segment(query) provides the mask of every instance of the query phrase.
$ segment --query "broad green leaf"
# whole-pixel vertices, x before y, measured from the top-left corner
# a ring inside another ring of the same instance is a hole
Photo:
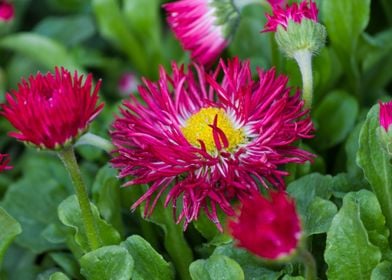
[[[94,23],[92,18],[86,15],[72,15],[74,16],[60,17],[47,17],[42,20],[34,29],[35,33],[37,33],[42,36],[49,37],[59,42],[68,47],[76,45],[84,41],[93,36],[95,32],[95,28]],[[75,32],[76,29],[79,32]],[[79,27],[83,26],[83,28]]]
[[[89,252],[89,247],[79,205],[75,194],[66,199],[59,205],[58,210],[58,215],[61,222],[66,226],[72,229],[72,233],[74,236],[75,241],[84,252]],[[98,230],[98,234],[102,245],[108,245],[119,244],[121,240],[119,233],[109,224],[99,216],[99,212],[94,204],[90,203],[93,214]]]
[[[0,268],[1,266],[2,260],[5,253],[5,252],[16,236],[22,232],[22,230],[20,224],[2,208],[0,206]]]
[[[121,214],[122,210],[121,206],[120,189],[120,180],[118,180],[116,171],[108,165],[106,165],[100,169],[95,178],[95,181],[92,188],[92,193],[93,199],[95,203],[98,208],[100,213],[105,220],[112,225],[121,233],[124,231],[124,226],[122,220]]]
[[[391,279],[392,271],[392,263],[388,261],[384,261],[380,263],[373,269],[373,270],[371,274],[371,280],[387,280]]]
[[[189,268],[192,280],[215,280],[213,279],[230,280],[234,279],[238,280],[245,279],[244,274],[239,264],[230,258],[222,255],[213,255],[206,260],[198,260],[192,263]]]
[[[244,273],[245,279],[271,280],[276,280],[280,278],[283,272],[279,270],[274,270],[273,267],[269,266],[260,259],[255,256],[247,251],[246,250],[234,247],[231,242],[231,244],[224,245],[217,247],[213,253],[213,255],[223,255],[228,257],[236,261],[241,267]]]
[[[73,70],[82,70],[69,54],[65,46],[54,40],[34,33],[16,33],[0,39],[0,47],[9,49],[15,51],[24,55],[46,67],[53,70],[55,66],[63,66],[73,72]]]
[[[12,244],[8,249],[4,257],[2,269],[0,275],[0,279],[9,280],[35,280],[39,273],[40,269],[36,263],[38,255],[35,254],[30,250]]]
[[[304,280],[304,277],[300,276],[294,276],[286,275],[281,279],[284,280]]]
[[[84,255],[80,260],[81,269],[81,273],[86,279],[93,280],[127,280],[131,279],[134,266],[134,260],[125,248],[118,246],[113,245],[111,246],[106,246],[90,252]]]
[[[361,213],[367,222],[367,213],[363,213],[365,205],[359,205],[362,203],[357,200],[358,196],[366,196],[371,197],[371,193],[367,191],[362,191],[358,193],[350,193],[345,196],[343,200],[343,205],[333,220],[330,228],[327,234],[326,248],[324,256],[328,266],[327,277],[332,280],[337,279],[369,279],[372,271],[381,260],[381,250],[370,242],[368,233],[364,224],[361,219]],[[379,213],[374,218],[378,219]]]
[[[326,1],[322,1],[322,8],[323,16],[329,37],[333,44],[344,50],[347,54],[351,54],[356,48],[359,35],[361,34],[366,27],[369,21],[370,11],[370,0],[330,0]]]
[[[54,273],[50,276],[49,280],[70,280],[64,273],[60,272],[56,272]]]
[[[80,271],[79,273],[80,268],[78,263],[77,261],[72,254],[64,252],[53,252],[49,254],[49,255],[58,266],[62,268],[63,271],[74,278],[79,279],[80,277]]]
[[[340,90],[336,90],[327,94],[327,95],[316,108],[313,115],[317,124],[317,133],[314,141],[317,148],[322,149],[329,148],[343,141],[352,129],[356,120],[359,109],[358,103],[354,97],[350,96],[347,92]]]
[[[145,53],[139,41],[133,36],[132,36],[118,5],[117,1],[107,0],[92,0],[92,5],[98,24],[99,30],[103,37],[119,48],[127,55],[129,59],[139,71],[140,73],[145,75],[148,70],[148,64],[144,58],[145,57]]]
[[[132,256],[135,263],[135,267],[133,273],[132,280],[139,280],[156,279],[165,280],[174,279],[173,272],[169,263],[165,261],[163,257],[153,249],[151,245],[145,240],[141,237],[137,235],[132,235],[125,241],[120,245],[127,249],[129,254]]]
[[[381,146],[378,133],[379,126],[379,105],[375,105],[371,109],[368,114],[365,122],[362,128],[359,139],[359,147],[357,157],[358,164],[363,170],[366,178],[369,182],[379,202],[388,227],[390,230],[392,227],[392,167],[388,157]]]
[[[305,226],[306,233],[309,235],[323,233],[327,232],[331,224],[333,218],[337,212],[337,208],[335,204],[328,200],[317,197],[315,197],[308,207],[304,222]]]
[[[20,180],[10,186],[1,204],[7,212],[20,222],[23,232],[16,238],[16,242],[21,246],[29,248],[36,253],[40,253],[50,249],[55,249],[61,247],[61,244],[54,244],[45,239],[42,235],[48,225],[55,223],[59,224],[56,212],[57,206],[64,198],[68,196],[68,191],[62,186],[52,179],[46,180],[44,179],[40,180],[34,177],[26,176],[26,178]]]

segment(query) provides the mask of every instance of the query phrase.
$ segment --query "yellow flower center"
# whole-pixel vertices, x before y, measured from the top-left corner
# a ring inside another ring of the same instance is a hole
[[[181,130],[183,134],[190,144],[197,147],[201,147],[200,141],[204,142],[207,152],[211,154],[215,153],[217,150],[214,138],[214,119],[217,117],[216,127],[224,133],[224,136],[216,131],[215,134],[218,137],[222,147],[225,147],[222,137],[226,137],[228,144],[224,149],[228,151],[232,151],[240,144],[245,142],[245,132],[241,129],[235,128],[232,122],[223,109],[210,107],[208,108],[203,108],[199,111],[188,118]]]

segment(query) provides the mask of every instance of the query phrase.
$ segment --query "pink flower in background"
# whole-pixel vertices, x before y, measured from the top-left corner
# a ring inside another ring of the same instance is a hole
[[[233,5],[231,0],[181,0],[162,5],[167,13],[167,20],[169,25],[177,38],[180,42],[184,49],[191,52],[191,58],[195,61],[204,65],[208,65],[215,61],[220,54],[227,46],[233,34],[239,19],[239,13]]]
[[[150,215],[159,197],[167,190],[165,205],[173,203],[173,212],[177,211],[177,200],[182,199],[178,221],[185,219],[185,226],[198,217],[200,210],[204,210],[209,218],[221,229],[217,214],[218,206],[228,215],[235,214],[231,205],[233,199],[247,196],[258,188],[259,184],[284,189],[283,176],[289,174],[280,168],[283,164],[292,162],[299,163],[312,159],[313,155],[296,147],[293,143],[302,138],[310,138],[313,127],[310,117],[303,107],[299,92],[291,96],[287,76],[277,76],[274,69],[267,71],[257,70],[258,80],[253,80],[249,61],[242,63],[236,58],[225,63],[221,61],[214,73],[209,74],[200,66],[194,63],[186,71],[183,66],[172,65],[172,76],[161,67],[159,81],[155,83],[144,79],[144,86],[138,88],[143,102],[132,96],[122,104],[121,115],[115,119],[111,133],[117,152],[112,162],[114,167],[120,169],[120,177],[131,177],[125,186],[150,184],[149,190],[132,205],[133,210],[145,200],[145,215]]]
[[[291,20],[297,23],[301,23],[302,19],[309,19],[317,22],[318,18],[318,10],[316,4],[310,0],[304,0],[299,4],[294,2],[291,6],[287,5],[285,7],[277,6],[273,6],[273,11],[272,15],[266,15],[267,21],[264,27],[263,32],[276,32],[278,26],[280,25],[286,29],[288,24],[288,21]]]
[[[79,136],[87,130],[89,124],[99,113],[103,109],[103,104],[97,105],[98,99],[98,91],[100,87],[100,80],[93,89],[91,73],[89,74],[83,83],[83,76],[79,76],[76,70],[73,76],[64,68],[59,69],[55,68],[55,74],[49,73],[45,75],[39,73],[35,76],[31,76],[27,82],[24,78],[18,86],[18,90],[14,90],[6,94],[7,103],[2,105],[3,110],[2,114],[17,130],[17,132],[10,132],[10,136],[39,148],[50,149],[58,149],[72,142]]]
[[[13,4],[9,3],[6,1],[0,1],[0,21],[9,21],[13,19],[14,17],[14,8]]]
[[[380,126],[382,126],[387,133],[392,122],[392,101],[387,102],[383,103],[380,100],[379,105],[380,107],[379,112],[379,116]]]
[[[272,7],[279,6],[283,6],[285,5],[287,1],[285,0],[267,0],[267,1]]]
[[[118,82],[118,88],[121,94],[125,96],[126,96],[133,93],[135,90],[136,92],[139,82],[136,76],[133,72],[126,72],[122,74],[119,81]]]
[[[231,233],[236,241],[238,246],[246,249],[262,258],[273,260],[284,258],[294,253],[299,244],[302,233],[300,218],[296,211],[294,201],[287,196],[284,192],[279,192],[269,191],[270,198],[268,199],[257,193],[243,200],[241,210],[236,220],[230,221],[229,226]]]
[[[8,154],[1,154],[0,152],[0,172],[5,171],[3,170],[8,170],[12,168],[13,167],[9,166],[10,159]]]

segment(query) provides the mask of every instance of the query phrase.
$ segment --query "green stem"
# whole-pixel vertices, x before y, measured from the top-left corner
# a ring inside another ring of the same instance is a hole
[[[81,136],[75,144],[74,146],[85,145],[90,145],[101,149],[108,153],[109,153],[115,149],[113,148],[115,148],[111,142],[97,135],[88,132]]]
[[[298,257],[304,265],[305,267],[305,279],[308,280],[317,280],[317,271],[316,264],[315,260],[313,256],[308,250],[303,248],[299,248],[298,251]]]
[[[99,248],[101,244],[100,243],[97,227],[91,210],[90,203],[88,196],[87,190],[82,179],[81,173],[77,162],[75,156],[74,151],[72,146],[71,146],[58,152],[58,155],[62,161],[70,176],[77,196],[86,233],[89,246],[92,251]]]
[[[295,52],[293,56],[299,66],[302,77],[303,86],[303,90],[302,97],[305,103],[304,107],[310,109],[312,105],[313,93],[313,87],[312,64],[312,53],[305,49],[303,50],[299,50]]]

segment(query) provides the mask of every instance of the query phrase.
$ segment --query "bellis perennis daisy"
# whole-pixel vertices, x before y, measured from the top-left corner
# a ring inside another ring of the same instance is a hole
[[[177,38],[181,43],[184,49],[190,51],[193,60],[201,64],[208,65],[212,63],[227,46],[239,21],[239,13],[232,0],[181,0],[169,3],[163,6],[167,12],[167,20],[172,30]]]
[[[31,76],[27,82],[24,78],[18,86],[18,90],[14,90],[6,94],[7,103],[2,106],[2,114],[18,131],[9,133],[9,135],[21,141],[39,148],[48,149],[60,149],[74,141],[87,130],[89,124],[99,113],[103,109],[103,104],[97,105],[100,82],[94,87],[91,73],[83,82],[83,76],[79,76],[76,70],[73,76],[64,68],[55,68],[55,74],[49,73],[45,75],[39,73],[35,76]]]
[[[272,185],[280,189],[284,188],[283,176],[288,175],[279,166],[291,162],[302,163],[312,158],[311,154],[292,145],[297,139],[311,137],[312,123],[300,100],[298,92],[291,96],[285,76],[276,76],[275,70],[264,71],[258,70],[258,80],[253,80],[248,61],[242,64],[237,58],[225,63],[221,61],[215,72],[209,74],[200,66],[193,64],[187,70],[173,63],[171,76],[161,67],[159,81],[154,83],[144,79],[145,86],[138,88],[143,102],[132,96],[123,105],[120,116],[115,120],[111,134],[118,153],[112,161],[113,165],[120,170],[120,177],[130,176],[130,180],[124,185],[150,184],[149,189],[131,208],[136,207],[146,201],[145,215],[151,214],[158,199],[162,194],[167,192],[165,204],[173,203],[174,210],[179,214],[178,221],[185,219],[185,226],[191,221],[197,218],[202,208],[210,219],[220,227],[217,215],[217,206],[229,215],[234,214],[231,204],[232,199],[247,196],[261,184],[266,187]]]
[[[239,214],[236,220],[230,221],[229,226],[232,234],[238,245],[263,258],[272,260],[276,260],[290,256],[295,252],[299,244],[302,233],[300,219],[296,211],[294,202],[283,192],[272,192],[269,193],[270,198],[267,199],[257,192],[242,201],[242,206]]]

